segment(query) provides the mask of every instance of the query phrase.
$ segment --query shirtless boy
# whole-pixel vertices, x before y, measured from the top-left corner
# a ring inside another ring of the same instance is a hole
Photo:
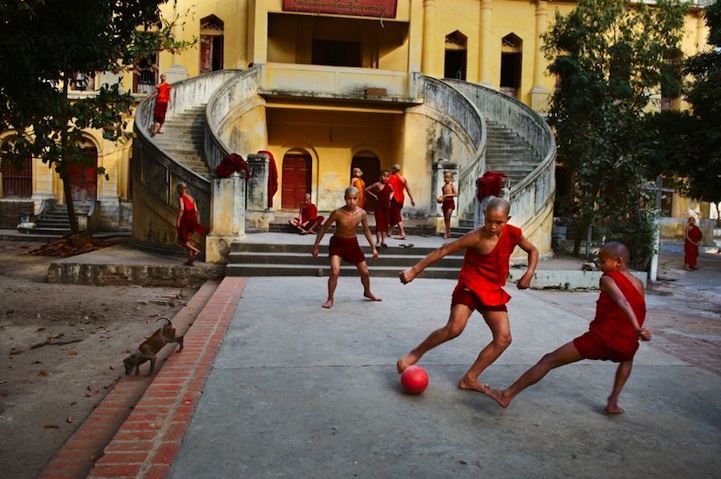
[[[506,282],[511,254],[517,245],[528,254],[528,269],[516,284],[519,289],[528,289],[538,261],[538,249],[523,236],[519,228],[507,224],[509,220],[510,203],[506,199],[492,198],[485,211],[485,225],[433,251],[412,268],[399,274],[402,284],[409,283],[426,268],[448,255],[466,249],[464,263],[455,289],[452,296],[450,316],[446,325],[434,331],[422,342],[408,354],[397,361],[397,369],[399,373],[419,361],[424,354],[435,347],[460,335],[463,331],[474,309],[479,311],[492,332],[493,340],[483,348],[475,361],[459,382],[459,388],[484,392],[484,387],[477,381],[480,374],[502,354],[512,341],[506,304],[511,298],[502,288]]]
[[[457,190],[455,186],[452,182],[452,173],[448,172],[444,172],[444,184],[442,188],[442,194],[439,200],[442,200],[442,209],[444,217],[445,233],[443,237],[445,239],[451,238],[451,218],[453,211],[455,208],[455,202],[454,198],[458,196]]]
[[[612,242],[603,246],[599,253],[599,267],[604,274],[599,281],[601,291],[596,310],[596,316],[589,326],[589,331],[546,355],[508,388],[502,391],[486,387],[484,392],[502,406],[507,407],[513,398],[524,389],[538,382],[552,369],[584,359],[610,360],[619,363],[615,376],[614,384],[605,409],[608,414],[620,414],[625,411],[618,406],[619,395],[631,372],[633,358],[639,346],[638,340],[650,341],[651,335],[649,331],[642,327],[645,317],[645,304],[643,283],[628,271],[629,252],[625,245],[617,242]]]
[[[376,247],[387,247],[386,240],[391,219],[390,213],[391,203],[391,199],[393,195],[393,189],[388,182],[391,173],[385,169],[380,170],[380,177],[379,181],[367,187],[364,191],[376,199],[375,213],[376,225]]]
[[[331,272],[328,282],[328,300],[321,306],[328,309],[333,306],[335,290],[340,272],[341,259],[356,266],[360,274],[364,291],[363,295],[367,298],[374,301],[382,301],[379,297],[374,296],[370,289],[370,276],[364,254],[360,248],[356,234],[357,226],[362,224],[364,234],[372,249],[373,259],[377,259],[378,253],[373,242],[373,238],[367,223],[367,214],[365,210],[357,207],[358,191],[355,187],[348,187],[345,191],[345,206],[334,210],[318,232],[312,253],[314,257],[318,256],[320,243],[324,235],[333,223],[336,223],[336,230],[329,243],[329,253]]]

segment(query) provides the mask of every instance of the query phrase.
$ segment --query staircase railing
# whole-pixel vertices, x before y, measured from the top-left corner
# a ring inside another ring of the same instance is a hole
[[[523,103],[495,90],[480,85],[454,80],[443,81],[460,92],[472,102],[484,117],[512,129],[527,141],[538,155],[539,162],[535,169],[523,180],[512,186],[509,199],[513,205],[513,223],[524,229],[533,224],[539,225],[538,219],[552,213],[552,209],[555,192],[555,170],[556,148],[555,137],[550,127],[541,116]],[[475,192],[475,183],[472,188]]]
[[[439,151],[433,153],[439,156],[431,160],[437,161],[443,158],[451,158],[459,163],[459,172],[457,183],[459,194],[457,201],[459,215],[471,210],[470,206],[473,202],[476,178],[482,174],[485,169],[487,131],[484,119],[475,105],[459,91],[448,87],[444,82],[431,77],[422,76],[420,83],[420,93],[424,102],[422,106],[412,108],[408,110],[422,112],[431,117],[443,127],[445,138]],[[432,192],[431,203],[435,202],[436,192]],[[460,141],[453,141],[454,134]],[[449,154],[444,153],[445,148]],[[453,136],[446,133],[452,132]]]
[[[132,171],[134,186],[133,213],[133,238],[142,242],[159,245],[174,245],[176,240],[177,205],[176,192],[177,186],[181,181],[188,186],[189,193],[196,199],[201,220],[208,221],[210,209],[210,181],[176,161],[171,155],[157,144],[150,136],[155,96],[140,101],[135,114]],[[213,92],[221,85],[238,74],[238,70],[225,70],[191,78],[175,83],[171,92],[173,109],[169,110],[166,120],[170,120],[176,115],[191,108],[207,104]]]

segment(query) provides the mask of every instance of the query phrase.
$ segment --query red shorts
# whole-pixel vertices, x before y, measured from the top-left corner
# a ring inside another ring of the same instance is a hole
[[[402,222],[402,217],[401,212],[404,205],[393,198],[392,197],[390,207],[390,223],[389,221],[390,226],[394,226]]]
[[[329,257],[338,256],[348,263],[356,265],[366,261],[364,254],[359,245],[357,237],[346,238],[335,236],[331,237],[329,245]]]
[[[451,309],[458,304],[466,305],[468,307],[472,310],[476,310],[482,313],[482,311],[498,311],[507,312],[507,308],[505,304],[493,306],[489,306],[482,303],[480,299],[474,292],[460,284],[458,284],[454,290],[452,296]]]
[[[390,220],[390,208],[376,205],[375,211],[376,227],[376,232],[387,232]]]
[[[590,331],[588,331],[581,336],[574,339],[573,343],[578,352],[586,359],[597,360],[609,360],[613,362],[621,362],[633,359],[633,354],[629,355],[609,347],[601,339],[598,335]]]
[[[444,211],[449,210],[454,210],[455,208],[455,204],[454,200],[451,196],[450,198],[444,198],[442,206],[442,210]]]

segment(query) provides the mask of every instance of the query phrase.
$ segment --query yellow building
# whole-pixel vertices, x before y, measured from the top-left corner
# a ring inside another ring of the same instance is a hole
[[[555,80],[547,75],[540,37],[557,10],[567,14],[576,2],[511,0],[210,0],[202,2],[179,1],[166,7],[165,16],[181,16],[175,35],[181,39],[198,38],[198,47],[175,55],[166,52],[145,62],[159,65],[159,72],[146,70],[122,81],[140,100],[151,91],[161,71],[173,85],[173,105],[164,135],[149,136],[151,101],[140,102],[135,118],[137,138],[131,149],[103,143],[96,132],[88,132],[88,144],[111,179],[98,178],[95,186],[88,179],[81,189],[90,198],[95,188],[99,214],[91,223],[107,228],[128,226],[131,201],[133,234],[138,241],[161,245],[175,244],[175,187],[180,180],[188,184],[213,232],[224,220],[213,216],[214,170],[225,154],[235,152],[247,158],[260,151],[270,152],[277,168],[278,191],[271,195],[272,206],[248,207],[245,220],[263,229],[278,211],[296,211],[302,195],[308,191],[322,212],[339,207],[353,167],[362,167],[367,185],[376,180],[380,170],[399,164],[412,189],[417,206],[406,205],[404,216],[440,227],[440,210],[435,202],[444,168],[452,168],[460,191],[454,224],[473,221],[477,178],[490,169],[509,175],[514,224],[520,226],[543,253],[550,253],[555,181],[555,142],[542,116]],[[34,164],[30,197],[9,197],[3,176],[3,203],[31,200],[36,212],[45,199],[64,201],[57,176]],[[683,51],[690,56],[703,48],[706,31],[699,9],[689,10]],[[73,94],[92,94],[92,84],[84,90]],[[267,163],[258,170],[270,175]],[[499,150],[512,149],[510,156]]]

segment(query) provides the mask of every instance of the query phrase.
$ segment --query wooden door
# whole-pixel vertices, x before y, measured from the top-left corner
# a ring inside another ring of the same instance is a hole
[[[97,196],[97,151],[94,149],[85,150],[91,159],[89,165],[75,164],[69,164],[68,170],[72,199],[76,202],[94,201]]]
[[[284,156],[282,170],[282,184],[281,189],[282,193],[281,204],[282,209],[298,210],[305,193],[311,193],[311,160],[308,155],[288,153]]]

